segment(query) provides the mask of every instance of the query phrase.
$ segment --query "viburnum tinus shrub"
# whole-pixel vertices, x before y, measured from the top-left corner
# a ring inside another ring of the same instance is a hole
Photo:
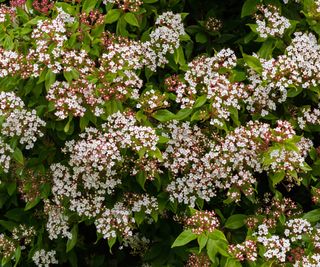
[[[186,0],[67,0],[63,1],[41,0],[0,1],[0,250],[1,266],[116,266],[137,267],[270,266],[320,266],[320,171],[320,109],[319,105],[320,89],[320,2],[315,0],[248,0],[244,1]]]

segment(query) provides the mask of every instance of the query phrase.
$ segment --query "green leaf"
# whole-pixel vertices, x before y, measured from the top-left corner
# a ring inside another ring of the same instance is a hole
[[[203,95],[199,97],[198,97],[195,102],[193,106],[193,108],[198,108],[202,106],[206,103],[207,99],[207,95]]]
[[[67,133],[68,133],[70,128],[70,124],[72,120],[73,116],[71,115],[70,115],[67,123],[64,128],[64,132]]]
[[[16,147],[13,153],[13,158],[19,163],[23,165],[24,163],[24,157],[22,151],[17,147]]]
[[[243,6],[242,7],[241,15],[242,19],[243,17],[251,15],[257,11],[257,5],[261,2],[258,0],[246,0]]]
[[[273,186],[274,186],[282,181],[285,177],[285,171],[282,170],[282,171],[275,173],[271,175],[270,174],[270,178],[272,182]]]
[[[208,240],[208,237],[204,234],[200,234],[202,235],[198,236],[197,240],[199,245],[199,254],[206,245]]]
[[[302,218],[307,220],[312,223],[317,222],[320,220],[320,209],[315,209],[311,211],[304,214]]]
[[[159,110],[152,114],[152,117],[156,119],[161,122],[164,122],[169,121],[175,119],[175,114],[174,114],[168,110],[164,109],[165,110]]]
[[[70,83],[73,81],[71,80],[75,80],[79,78],[79,74],[78,71],[74,70],[70,70],[72,71],[63,71],[63,74],[66,80]]]
[[[223,232],[217,229],[213,230],[215,231],[209,233],[208,236],[210,239],[217,240],[221,240],[227,242],[227,240]]]
[[[10,197],[11,196],[12,196],[16,189],[16,184],[15,182],[13,183],[7,183],[6,186],[7,191]]]
[[[144,220],[145,219],[145,215],[144,211],[139,211],[141,212],[135,212],[134,215],[135,222],[138,224],[136,225],[140,225]]]
[[[135,14],[128,12],[130,13],[126,13],[124,16],[125,21],[129,24],[134,26],[139,27],[139,23],[135,15]]]
[[[0,225],[4,227],[6,229],[12,232],[12,231],[14,228],[15,227],[19,224],[16,223],[11,221],[0,220]]]
[[[27,202],[25,207],[24,210],[26,211],[31,209],[37,205],[40,201],[41,199],[40,197],[36,197],[34,200]]]
[[[117,23],[116,32],[116,34],[124,36],[128,36],[129,34],[126,28],[127,24],[127,23],[124,18],[124,16],[122,16],[118,19]]]
[[[157,158],[161,163],[163,160],[163,159],[161,151],[160,152],[159,148],[155,148],[157,149],[153,151],[154,150],[148,151],[148,153],[149,155],[155,158]]]
[[[208,40],[206,34],[202,33],[203,32],[198,32],[195,37],[196,41],[196,42],[201,43],[203,44],[208,42]]]
[[[164,144],[168,142],[169,140],[170,142],[170,138],[163,136],[159,136],[158,143],[159,144]]]
[[[317,158],[317,150],[313,147],[312,147],[309,152],[310,153],[308,153],[310,157],[314,162]]]
[[[239,118],[238,109],[234,107],[230,106],[232,107],[229,107],[229,109],[230,115],[234,123],[238,126],[240,126],[241,122],[240,124]]]
[[[13,39],[9,36],[11,35],[7,35],[6,34],[5,39],[3,43],[4,48],[7,50],[12,50],[14,46]]]
[[[218,252],[217,248],[216,247],[216,243],[209,239],[207,242],[207,253],[211,261],[214,262],[216,261],[216,256]]]
[[[271,267],[275,265],[273,265],[274,261],[266,261],[268,262],[264,262],[261,266],[262,267]]]
[[[293,87],[289,88],[289,89],[287,93],[287,96],[291,98],[296,96],[300,94],[303,90],[303,88],[301,87],[295,88],[297,87]]]
[[[80,127],[81,131],[85,131],[83,130],[88,126],[89,122],[89,118],[86,116],[84,116],[80,118]]]
[[[78,231],[78,225],[76,225],[78,224],[74,225],[71,231],[72,237],[71,239],[68,239],[66,247],[66,252],[68,252],[72,250],[76,244],[77,243]]]
[[[46,74],[45,79],[45,87],[48,92],[50,88],[53,83],[55,82],[56,78],[56,74],[52,72],[52,71],[50,68]]]
[[[10,261],[11,260],[10,257],[2,257],[1,264],[1,266],[6,267],[7,267],[7,265]]]
[[[231,82],[239,82],[243,81],[247,78],[247,74],[245,72],[234,70],[232,70],[232,73],[230,78]]]
[[[82,8],[82,10],[86,12],[87,13],[95,8],[95,7],[97,3],[97,1],[95,0],[84,0]]]
[[[180,46],[174,51],[174,59],[175,63],[180,65],[182,66],[186,65],[186,62],[184,54],[183,48],[184,47]]]
[[[253,56],[248,55],[244,53],[243,54],[243,58],[247,65],[258,73],[261,73],[262,71],[262,67],[261,63],[259,59]]]
[[[122,13],[120,9],[112,9],[108,11],[105,17],[105,23],[107,24],[111,24],[117,21],[119,18],[121,14]]]
[[[218,240],[208,239],[207,244],[207,251],[208,255],[211,260],[215,259],[215,257],[218,252],[222,255],[226,257],[230,256],[229,255],[227,251],[228,247],[228,244],[225,242],[221,240]]]
[[[283,225],[285,224],[286,218],[284,214],[282,213],[279,218],[280,223]]]
[[[143,0],[143,2],[149,4],[155,3],[159,0]]]
[[[266,59],[270,59],[272,57],[272,53],[275,45],[275,40],[273,39],[268,38],[262,45],[258,52],[259,56]]]
[[[178,120],[183,120],[187,118],[192,112],[192,109],[182,109],[175,115],[175,119]]]
[[[136,175],[136,179],[138,183],[141,187],[144,191],[145,190],[146,174],[142,171],[141,171]]]
[[[195,240],[197,237],[197,235],[193,233],[189,228],[188,230],[184,230],[176,239],[172,245],[171,248],[181,246],[183,246],[187,244],[193,240]]]
[[[5,213],[5,217],[11,220],[15,221],[20,222],[24,220],[25,220],[25,215],[27,214],[25,214],[23,209],[21,208],[15,208],[10,210]]]
[[[235,214],[231,216],[226,220],[225,226],[226,228],[234,230],[234,229],[238,229],[245,225],[245,221],[247,217],[246,215],[242,214]]]
[[[240,262],[233,258],[228,258],[225,266],[232,267],[242,267],[242,264]]]
[[[109,251],[112,255],[112,248],[113,246],[116,242],[117,238],[115,237],[110,238],[108,240]]]
[[[15,262],[14,267],[16,267],[18,264],[20,260],[21,256],[21,248],[22,247],[18,246],[15,251],[15,256],[14,254],[15,258]]]

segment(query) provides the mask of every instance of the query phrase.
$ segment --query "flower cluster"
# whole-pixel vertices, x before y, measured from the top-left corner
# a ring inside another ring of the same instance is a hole
[[[167,53],[173,54],[175,49],[179,48],[180,44],[180,36],[185,35],[184,25],[183,27],[182,19],[180,14],[175,14],[170,11],[165,13],[164,13],[158,17],[155,24],[156,28],[151,32],[150,36],[150,40],[142,44],[145,50],[145,65],[155,72],[157,66],[161,66],[169,62],[166,57]]]
[[[151,242],[149,239],[144,236],[136,233],[131,236],[126,236],[123,241],[123,247],[129,247],[131,248],[131,252],[129,252],[133,255],[138,255],[143,256],[146,251],[148,248]]]
[[[44,210],[48,217],[46,228],[49,234],[49,237],[51,240],[56,239],[59,237],[66,237],[71,240],[72,236],[72,235],[69,230],[68,220],[68,216],[65,215],[62,208],[56,205],[50,205],[47,201],[45,204],[45,210]]]
[[[96,10],[95,10],[90,11],[88,15],[86,12],[82,12],[80,15],[80,21],[81,23],[86,25],[90,27],[94,27],[98,25],[102,25],[104,21],[105,17],[100,11]]]
[[[4,120],[1,125],[1,134],[5,137],[11,138],[16,137],[20,138],[20,144],[26,145],[25,148],[29,149],[33,148],[34,144],[38,137],[44,136],[40,129],[45,126],[45,122],[38,117],[35,110],[29,111],[25,108],[24,104],[20,98],[16,96],[13,92],[1,92],[0,97],[0,115],[4,117]]]
[[[140,7],[143,3],[143,1],[139,0],[103,0],[104,5],[109,3],[118,5],[118,7],[125,11],[128,11],[135,12],[139,11]]]
[[[43,50],[43,54],[40,57],[45,64],[51,69],[53,73],[76,71],[80,77],[69,82],[57,81],[52,85],[47,95],[47,99],[53,102],[57,111],[55,115],[64,120],[70,114],[76,116],[83,117],[88,108],[92,110],[96,116],[101,116],[104,112],[104,108],[106,101],[113,99],[123,101],[129,98],[139,100],[139,89],[142,88],[143,82],[136,73],[145,66],[155,71],[156,67],[167,63],[166,55],[173,52],[180,44],[179,37],[185,33],[180,15],[167,12],[158,17],[156,23],[156,28],[151,32],[150,36],[151,40],[145,42],[135,41],[122,37],[115,37],[112,33],[104,32],[102,39],[104,46],[103,52],[97,64],[88,58],[87,52],[67,51],[60,49],[54,50],[53,57],[54,63],[50,61],[52,56],[47,54],[48,42],[43,40],[43,36],[35,30],[32,36],[40,41],[37,50]],[[142,97],[139,105],[143,105],[147,109],[163,108],[169,106],[165,96],[159,93],[151,94],[146,92]],[[56,18],[55,28],[60,22],[60,30],[52,29],[53,33],[50,35],[57,35],[52,41],[57,41],[57,48],[61,47],[66,39],[65,35],[60,38],[61,34],[66,32],[66,23],[72,23],[74,18],[61,16]],[[42,30],[50,33],[51,28]],[[53,25],[52,21],[48,25]],[[58,18],[63,17],[63,20]]]
[[[1,131],[2,135],[10,138],[15,137],[20,137],[20,144],[25,145],[25,149],[32,149],[38,137],[44,136],[40,129],[45,126],[46,123],[37,116],[35,110],[29,111],[25,109],[14,109],[6,118],[1,127]]]
[[[185,220],[185,227],[192,230],[192,232],[198,235],[202,234],[204,232],[208,232],[208,233],[212,232],[219,227],[220,223],[214,211],[195,211],[195,213],[190,217]]]
[[[56,252],[55,250],[46,251],[43,249],[39,250],[37,250],[32,257],[33,262],[35,263],[37,267],[48,267],[52,264],[58,264],[58,260],[55,258]]]
[[[257,33],[258,31],[260,37],[265,38],[269,36],[276,37],[282,37],[287,29],[291,26],[290,21],[286,18],[280,15],[280,11],[279,8],[273,5],[270,4],[266,6],[259,5],[258,10],[262,13],[258,15],[256,15]]]
[[[36,199],[41,197],[41,187],[46,184],[50,184],[50,178],[48,174],[44,174],[40,172],[34,170],[30,168],[25,168],[21,174],[21,175],[20,179],[17,179],[17,184],[18,182],[17,189],[18,191],[22,200],[27,203],[27,202],[31,202],[36,200]]]
[[[101,216],[96,219],[95,224],[98,232],[106,239],[116,238],[118,233],[119,234],[124,237],[133,236],[132,228],[135,221],[133,217],[131,217],[132,212],[128,209],[121,203],[117,203],[112,209],[105,209]]]
[[[170,199],[172,202],[175,198],[178,202],[188,204],[194,206],[198,195],[201,195],[202,198],[208,200],[215,195],[210,185],[210,181],[201,175],[197,174],[201,171],[199,169],[201,162],[201,158],[208,148],[209,141],[207,137],[202,133],[200,128],[196,126],[192,126],[187,122],[181,124],[176,121],[172,121],[166,125],[162,126],[163,131],[162,135],[169,139],[166,149],[163,153],[164,162],[163,163],[164,167],[171,171],[174,178],[172,182],[168,185],[166,189],[170,194]]]
[[[290,248],[290,242],[287,238],[282,238],[276,235],[272,235],[271,237],[267,237],[261,236],[258,237],[258,242],[262,243],[265,248],[266,248],[266,252],[264,253],[264,257],[269,260],[272,259],[278,260],[280,262],[285,262],[286,260],[286,253],[289,252]]]
[[[62,152],[70,154],[70,159],[67,166],[57,163],[52,165],[51,168],[53,179],[53,185],[52,189],[55,204],[60,206],[63,200],[68,200],[68,209],[75,212],[79,215],[95,219],[97,231],[107,238],[115,237],[117,233],[122,233],[125,237],[132,234],[131,228],[134,223],[133,212],[138,212],[142,211],[149,214],[158,209],[156,198],[146,195],[128,194],[126,198],[126,203],[119,202],[112,208],[105,208],[105,200],[106,194],[112,194],[117,185],[121,184],[121,174],[125,175],[129,171],[122,167],[124,161],[135,161],[135,156],[131,159],[124,154],[124,149],[133,151],[139,153],[143,151],[143,154],[155,150],[158,138],[154,131],[151,127],[139,126],[133,114],[131,113],[122,113],[118,112],[108,117],[107,121],[102,127],[102,131],[91,127],[87,128],[85,132],[80,135],[80,140],[72,140],[67,142]],[[48,214],[49,218],[47,227],[52,238],[56,238],[57,234],[71,238],[68,230],[67,219],[63,214],[64,211],[54,206]]]
[[[292,219],[287,222],[286,223],[286,228],[284,232],[285,236],[290,239],[291,242],[294,242],[302,239],[302,235],[307,234],[311,234],[312,230],[311,224],[307,221],[303,219],[298,218],[296,219]]]
[[[287,258],[292,262],[296,262],[294,266],[298,266],[302,258],[307,259],[308,257],[312,258],[315,254],[311,254],[307,255],[305,250],[303,248],[309,244],[317,245],[314,240],[314,236],[317,236],[319,239],[319,231],[315,227],[311,227],[311,225],[307,220],[299,218],[289,220],[286,224],[285,228],[282,234],[284,237],[280,235],[271,234],[268,227],[264,224],[259,225],[256,233],[257,237],[257,241],[263,245],[266,249],[263,256],[267,259],[273,259],[279,262],[286,262]],[[300,240],[304,239],[306,243],[303,245]]]
[[[191,253],[185,266],[186,267],[208,267],[212,265],[210,260],[208,256],[202,253],[198,255],[199,254]]]
[[[0,136],[0,164],[1,170],[7,173],[9,172],[10,168],[11,155],[14,151],[8,144],[4,142],[4,141]]]
[[[0,4],[0,23],[3,23],[7,21],[8,19],[13,20],[14,20],[15,16],[16,16],[16,12],[15,12],[14,8],[10,7],[7,6],[2,4],[1,6]]]
[[[129,207],[131,207],[132,212],[142,212],[149,215],[154,211],[158,210],[158,203],[156,198],[152,196],[150,196],[146,194],[142,195],[130,193],[126,193],[128,194],[125,194],[125,201]]]
[[[3,234],[0,234],[0,253],[1,257],[5,259],[9,259],[13,256],[16,249],[16,245],[15,242]]]
[[[53,2],[50,0],[35,0],[32,5],[35,10],[41,13],[48,14],[50,10],[54,7],[54,2]]]
[[[237,128],[226,136],[211,143],[196,125],[192,130],[188,123],[178,124],[173,122],[167,126],[172,135],[163,135],[169,139],[166,150],[163,154],[165,159],[164,164],[174,175],[173,181],[168,185],[167,190],[170,194],[170,199],[193,206],[198,197],[208,201],[215,195],[217,190],[228,190],[228,197],[235,202],[240,200],[241,192],[248,196],[253,195],[256,182],[255,173],[266,171],[271,174],[284,171],[283,178],[292,183],[298,182],[297,173],[306,171],[307,166],[305,159],[312,144],[310,139],[297,137],[290,123],[283,121],[278,121],[278,126],[273,129],[267,124],[250,121],[246,127],[242,126]],[[293,145],[289,142],[298,138]]]
[[[41,130],[45,125],[45,122],[38,117],[35,110],[30,111],[26,109],[24,104],[20,97],[16,96],[14,92],[0,92],[0,115],[2,118],[0,125],[1,132],[0,141],[0,165],[4,172],[8,172],[9,168],[11,155],[15,150],[9,145],[9,140],[14,138],[18,139],[20,144],[25,145],[25,149],[32,149],[38,137],[44,136]]]
[[[10,0],[10,6],[13,7],[23,6],[25,4],[26,0]]]
[[[195,58],[192,62],[188,64],[189,69],[184,76],[185,83],[183,82],[175,81],[176,79],[167,80],[167,84],[169,85],[169,90],[173,91],[177,94],[176,102],[181,104],[181,108],[190,108],[195,104],[197,95],[205,95],[210,104],[210,108],[209,112],[211,117],[212,117],[211,124],[218,126],[222,126],[224,121],[228,121],[233,110],[238,110],[241,108],[240,104],[242,100],[248,98],[247,88],[243,83],[235,82],[230,82],[227,74],[222,74],[217,71],[221,68],[225,68],[230,69],[234,67],[237,59],[233,51],[229,49],[223,49],[213,57],[208,57],[202,56]]]
[[[307,124],[314,125],[320,124],[320,105],[318,105],[318,108],[314,108],[306,107],[301,110],[302,115],[298,117],[297,120],[298,124],[301,129],[303,129],[305,128]]]
[[[211,32],[217,32],[221,29],[223,25],[221,20],[214,17],[210,17],[205,21],[204,25],[207,30]]]
[[[166,95],[157,90],[152,89],[147,91],[140,95],[139,102],[136,106],[138,108],[143,110],[148,113],[151,113],[156,110],[164,108],[169,107],[169,103]]]
[[[23,241],[23,245],[22,249],[26,247],[25,246],[30,244],[31,243],[33,238],[36,233],[35,228],[31,226],[30,228],[29,226],[22,224],[20,224],[12,230],[12,239],[19,241]]]
[[[310,139],[303,137],[299,138],[294,144],[294,148],[290,147],[290,140],[294,140],[295,132],[292,126],[289,122],[285,121],[278,121],[278,127],[274,128],[273,135],[270,139],[279,145],[273,145],[264,156],[263,160],[270,170],[270,171],[275,173],[277,172],[284,171],[287,177],[290,182],[300,182],[296,174],[298,172],[304,172],[308,167],[305,161],[309,151],[312,146],[312,142]]]
[[[85,113],[86,108],[81,105],[83,101],[82,97],[84,97],[87,103],[95,104],[97,100],[93,98],[95,86],[91,84],[84,80],[82,81],[77,81],[70,85],[69,83],[56,81],[51,87],[46,98],[50,101],[54,101],[56,110],[55,114],[58,118],[63,119],[67,118],[69,114],[71,114],[76,117],[77,116],[83,117]]]
[[[287,98],[288,88],[296,91],[301,87],[305,89],[315,87],[320,84],[319,77],[319,65],[320,59],[318,55],[320,50],[316,37],[311,33],[296,32],[291,43],[286,49],[285,54],[269,60],[260,59],[262,66],[262,74],[260,75],[252,71],[249,78],[250,82],[249,89],[252,92],[249,97],[245,101],[247,105],[247,109],[253,112],[260,112],[263,117],[268,114],[270,110],[276,110],[276,103],[283,103]],[[304,126],[303,119],[300,119],[299,123]]]
[[[275,199],[277,198],[271,198],[269,194],[265,194],[262,202],[261,203],[261,207],[256,211],[257,217],[263,216],[261,223],[266,225],[270,229],[274,229],[277,225],[279,221],[281,216],[285,216],[289,218],[300,216],[302,212],[302,209],[298,207],[296,203],[289,198]],[[259,220],[257,219],[253,225],[248,218],[247,225],[251,228],[255,228]]]
[[[233,244],[229,245],[228,250],[231,255],[232,255],[240,261],[246,261],[244,260],[252,261],[256,261],[257,257],[257,246],[255,241],[251,240],[247,240],[240,244]]]

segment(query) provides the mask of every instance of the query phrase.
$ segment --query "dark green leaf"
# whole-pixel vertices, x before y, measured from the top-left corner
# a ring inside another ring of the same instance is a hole
[[[171,247],[173,248],[174,247],[183,246],[187,244],[193,240],[195,240],[197,237],[197,235],[193,233],[189,228],[188,230],[184,230],[176,239],[172,245]]]
[[[66,252],[68,252],[72,250],[76,244],[77,243],[78,231],[78,225],[76,225],[78,224],[74,225],[71,231],[72,237],[71,239],[68,239],[66,247]]]
[[[105,18],[105,23],[107,24],[111,24],[117,21],[119,18],[121,14],[121,10],[119,9],[112,9],[108,11]]]
[[[205,247],[208,240],[208,238],[204,233],[202,234],[200,236],[199,235],[197,239],[199,246],[199,253],[201,252],[204,247]]]
[[[166,110],[159,110],[152,114],[152,117],[156,119],[161,122],[164,122],[169,121],[175,119],[175,114],[174,114],[168,110],[164,109]]]
[[[308,212],[304,214],[302,218],[307,220],[311,222],[312,223],[314,223],[320,221],[320,209],[315,209],[313,210]]]
[[[261,2],[258,0],[246,0],[242,8],[241,15],[241,17],[243,17],[251,15],[257,11],[257,5]]]
[[[245,225],[245,221],[247,217],[246,215],[242,214],[235,214],[231,216],[226,220],[225,227],[229,229],[236,229],[240,228]]]
[[[85,11],[87,13],[95,8],[95,7],[97,3],[97,1],[95,0],[84,0],[82,8],[84,12]]]
[[[136,14],[130,13],[126,13],[124,16],[125,21],[129,24],[134,26],[139,27],[139,23],[135,15]]]
[[[24,157],[21,150],[17,147],[16,148],[13,153],[13,158],[19,163],[23,165],[24,163]]]
[[[247,55],[243,53],[243,56],[244,60],[248,66],[254,70],[258,73],[261,73],[262,71],[262,67],[261,63],[259,59],[253,56]]]

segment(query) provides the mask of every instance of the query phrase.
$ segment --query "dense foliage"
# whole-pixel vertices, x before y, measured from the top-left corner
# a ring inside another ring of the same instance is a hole
[[[79,0],[0,0],[0,266],[112,266],[141,267],[270,266],[320,267],[320,103],[320,0]]]

